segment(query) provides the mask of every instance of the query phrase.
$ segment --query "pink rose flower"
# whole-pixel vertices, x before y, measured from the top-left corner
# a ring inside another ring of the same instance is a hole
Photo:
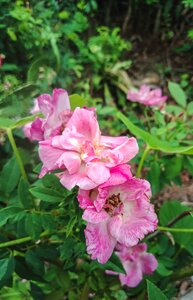
[[[43,140],[61,133],[63,131],[64,127],[69,119],[71,117],[72,113],[70,109],[70,104],[67,92],[62,89],[54,89],[52,96],[45,94],[41,95],[35,100],[33,109],[31,111],[32,114],[39,112],[43,113],[44,118],[37,117],[34,121],[24,126],[24,132],[25,136],[32,140]]]
[[[138,91],[134,91],[134,90],[129,91],[127,95],[127,99],[133,102],[138,102],[145,105],[146,106],[160,106],[167,100],[167,96],[162,96],[162,91],[160,88],[154,89],[154,90],[149,87],[151,86],[143,85],[142,85]]]
[[[135,287],[141,282],[143,278],[143,274],[150,274],[154,272],[158,265],[157,261],[153,254],[145,252],[147,251],[147,245],[144,243],[129,248],[119,244],[116,246],[117,250],[116,254],[120,259],[122,263],[126,273],[126,275],[122,273],[112,272],[114,271],[107,270],[106,273],[110,275],[119,275],[119,278],[122,285],[126,285],[129,287]]]
[[[46,173],[60,168],[62,172],[58,175],[63,186],[70,190],[76,185],[85,190],[89,190],[105,182],[110,176],[110,169],[120,164],[125,163],[133,158],[138,153],[138,146],[135,138],[121,137],[114,137],[102,136],[99,127],[94,111],[85,109],[76,108],[72,116],[68,122],[62,134],[41,142],[40,143],[39,152],[40,158],[43,163],[43,167],[40,176],[42,176]]]
[[[150,184],[145,180],[134,178],[129,171],[126,177],[126,165],[123,165],[111,170],[111,178],[97,188],[90,191],[80,190],[78,196],[80,207],[84,209],[83,217],[88,223],[85,230],[85,234],[87,247],[87,251],[91,256],[92,259],[96,259],[103,264],[110,258],[115,246],[118,242],[128,247],[136,245],[147,234],[154,231],[157,226],[157,217],[154,211],[154,207],[150,203],[149,198],[151,195]],[[121,176],[117,175],[120,171]]]

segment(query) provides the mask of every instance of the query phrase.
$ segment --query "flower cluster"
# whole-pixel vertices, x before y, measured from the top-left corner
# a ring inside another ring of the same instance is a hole
[[[162,106],[167,99],[167,96],[162,96],[162,90],[159,88],[154,89],[154,90],[149,87],[151,86],[146,85],[142,85],[138,91],[132,90],[129,91],[127,95],[127,99],[133,102],[137,102],[142,104],[146,106]]]
[[[40,96],[36,101],[34,112],[41,111],[43,118],[38,117],[24,129],[26,136],[33,140],[39,140],[39,155],[43,164],[40,177],[48,173],[60,170],[56,174],[59,178],[62,185],[70,190],[75,186],[79,186],[78,198],[79,204],[83,211],[83,218],[87,223],[85,231],[87,250],[92,259],[96,259],[102,264],[106,263],[113,253],[114,249],[118,250],[117,254],[123,262],[127,275],[120,275],[121,282],[130,286],[136,286],[142,278],[142,273],[151,273],[156,267],[155,258],[150,254],[145,254],[146,246],[138,244],[145,235],[155,230],[157,226],[157,218],[153,206],[150,202],[151,192],[150,185],[146,180],[135,178],[130,171],[130,167],[127,163],[138,153],[138,144],[134,137],[129,138],[125,136],[118,137],[102,136],[94,108],[76,108],[72,113],[67,92],[61,89],[54,89],[52,97],[46,94]],[[138,270],[137,279],[131,277],[136,267]]]

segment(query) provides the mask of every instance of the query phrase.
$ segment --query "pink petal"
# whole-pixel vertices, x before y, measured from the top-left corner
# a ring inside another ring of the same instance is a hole
[[[122,217],[119,215],[111,217],[108,223],[108,228],[111,235],[117,240],[118,240],[119,234],[122,224]]]
[[[158,263],[156,259],[153,254],[149,253],[145,253],[141,255],[141,260],[140,258],[141,262],[142,272],[145,274],[150,274],[155,271],[158,266]]]
[[[60,135],[53,137],[52,141],[52,145],[57,148],[61,148],[62,149],[75,151],[80,152],[82,143],[83,143],[83,138],[75,132],[71,131],[69,128],[65,128],[65,129],[62,134],[63,135]]]
[[[41,95],[37,98],[39,107],[41,112],[42,112],[44,116],[46,116],[50,113],[51,107],[52,97],[48,94],[43,94]]]
[[[93,207],[93,201],[91,201],[91,199],[89,197],[90,191],[85,190],[81,189],[80,188],[78,193],[77,200],[78,198],[80,208],[85,209],[89,207]]]
[[[76,131],[80,134],[85,137],[85,139],[92,141],[97,144],[99,143],[100,133],[100,131],[97,119],[96,118],[94,111],[88,110],[86,109],[76,108],[72,116],[67,124],[67,127],[72,129],[74,126],[76,129]]]
[[[143,275],[141,270],[138,264],[130,264],[125,263],[124,266],[124,267],[126,271],[127,275],[121,274],[119,276],[120,280],[122,285],[127,285],[129,287],[135,287],[140,283],[143,278]]]
[[[43,163],[43,166],[47,168],[49,171],[54,170],[57,168],[57,162],[60,157],[63,153],[63,151],[62,149],[54,148],[52,145],[52,141],[51,139],[47,139],[49,140],[41,141],[39,144],[39,154],[40,158]]]
[[[60,180],[61,184],[69,190],[70,190],[77,185],[82,189],[86,190],[90,190],[96,187],[96,184],[91,181],[88,177],[80,173],[77,173],[70,175],[68,171],[64,171],[60,177],[61,178]]]
[[[140,88],[140,93],[143,94],[148,94],[150,91],[150,86],[144,84],[144,86],[143,84]]]
[[[33,123],[29,123],[25,125],[24,124],[23,130],[25,137],[26,137],[31,140],[31,124]]]
[[[104,183],[110,176],[110,172],[108,168],[102,163],[98,162],[94,163],[92,163],[88,164],[86,168],[86,172],[89,178],[98,185]]]
[[[69,174],[73,174],[79,171],[81,165],[81,161],[80,156],[77,152],[71,151],[64,151],[62,155],[59,158],[56,163],[58,166],[60,168],[65,166],[69,173]]]
[[[98,223],[105,221],[109,219],[109,216],[107,212],[103,210],[99,212],[97,212],[95,208],[86,208],[84,212],[82,218],[88,222],[91,223],[95,224]]]
[[[58,113],[58,114],[64,110],[68,109],[69,110],[71,109],[70,104],[70,103],[67,91],[63,89],[59,88],[55,88],[53,91],[52,100],[53,105],[56,107],[56,113]]]
[[[112,155],[113,153],[117,159],[116,164],[121,164],[125,163],[129,161],[134,157],[135,157],[138,152],[139,149],[138,146],[136,139],[132,137],[133,138],[126,138],[124,142],[111,151]]]
[[[39,112],[40,110],[38,103],[38,99],[36,99],[38,98],[34,99],[34,105],[32,109],[30,111],[31,114],[35,114]]]
[[[106,222],[101,222],[103,223],[94,224],[88,223],[85,230],[85,234],[86,240],[87,250],[88,254],[90,254],[92,259],[97,259],[99,263],[103,264],[106,263],[111,256],[115,246],[116,242],[116,240],[110,236],[110,235],[107,228]]]
[[[123,137],[111,137],[101,136],[101,143],[108,149],[105,152],[106,157],[109,158],[110,162],[106,164],[111,167],[128,162],[130,160],[137,154],[139,149],[138,146],[136,139],[132,137],[133,138]]]
[[[106,187],[109,187],[119,185],[127,181],[129,177],[130,179],[132,176],[130,169],[130,166],[127,164],[122,164],[120,165],[119,165],[110,169],[110,178],[103,184],[99,187],[102,189]]]
[[[42,123],[42,119],[37,117],[31,124],[31,128],[30,130],[31,136],[31,140],[43,140],[43,136]]]

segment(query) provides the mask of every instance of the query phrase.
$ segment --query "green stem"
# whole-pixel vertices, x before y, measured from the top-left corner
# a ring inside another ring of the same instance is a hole
[[[144,113],[147,124],[149,131],[151,128],[150,120],[146,109],[146,108],[144,109]]]
[[[174,260],[176,260],[176,259],[179,255],[183,249],[183,247],[179,247],[179,249],[178,249],[173,257]]]
[[[16,245],[26,243],[24,242],[28,242],[32,240],[32,238],[28,236],[26,237],[25,237],[18,239],[6,242],[0,243],[0,250],[1,248],[5,248],[7,247]]]
[[[83,288],[83,290],[81,296],[81,300],[88,300],[89,294],[89,286],[87,282],[86,282]]]
[[[144,151],[140,161],[139,164],[136,174],[137,177],[141,177],[141,171],[144,163],[144,159],[145,160],[150,149],[151,148],[147,145]]]
[[[13,136],[12,131],[9,127],[6,131],[7,131],[7,135],[9,139],[11,145],[16,158],[22,175],[24,179],[28,181],[26,173],[24,167],[21,157],[16,144]]]
[[[33,238],[29,236],[27,236],[22,238],[14,240],[13,240],[6,242],[0,243],[0,249],[8,247],[17,245],[25,243],[33,240]],[[50,235],[57,233],[55,232],[50,232],[46,231],[44,232],[40,235],[40,239],[45,237],[52,236]],[[61,234],[65,232],[66,230],[67,229],[62,229],[58,231],[57,234]]]
[[[166,227],[158,226],[158,230],[162,231],[175,232],[180,232],[189,233],[193,233],[193,228],[174,228]]]
[[[191,266],[187,266],[177,272],[176,272],[170,276],[170,279],[173,281],[177,281],[175,280],[181,279],[187,277],[189,277],[193,275],[193,265],[189,265]]]

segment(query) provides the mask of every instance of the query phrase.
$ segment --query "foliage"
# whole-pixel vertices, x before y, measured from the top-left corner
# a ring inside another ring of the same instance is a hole
[[[178,294],[173,282],[192,275],[193,235],[192,209],[180,202],[180,197],[157,203],[158,195],[167,186],[182,185],[182,172],[186,172],[190,178],[193,174],[193,144],[192,140],[193,124],[192,116],[193,110],[192,91],[190,85],[191,77],[185,73],[180,76],[177,84],[171,75],[167,89],[170,98],[163,109],[149,108],[127,102],[125,94],[132,85],[127,71],[132,64],[131,56],[132,46],[129,34],[123,30],[123,23],[112,21],[120,7],[120,18],[124,24],[126,10],[131,9],[131,18],[127,28],[144,26],[144,35],[158,32],[165,43],[173,39],[178,29],[174,24],[183,24],[181,13],[189,16],[192,1],[178,1],[176,6],[171,0],[161,1],[129,1],[130,7],[126,7],[125,1],[110,1],[101,4],[94,0],[84,1],[10,1],[0,0],[2,11],[0,30],[1,35],[0,46],[0,165],[0,277],[0,299],[57,299],[82,300],[90,298],[97,299],[147,299],[170,299]],[[137,171],[137,176],[146,178],[150,181],[153,195],[152,200],[155,204],[159,219],[159,229],[145,238],[149,251],[158,259],[158,268],[152,276],[146,276],[136,288],[121,286],[116,276],[109,276],[104,271],[108,269],[118,272],[124,272],[123,266],[117,256],[113,255],[104,266],[93,260],[87,255],[84,235],[85,223],[82,219],[82,213],[77,203],[77,188],[67,191],[54,174],[48,174],[39,179],[40,165],[36,143],[31,143],[25,138],[21,128],[35,119],[29,113],[33,99],[42,93],[49,93],[53,86],[65,88],[71,93],[70,98],[72,110],[79,106],[91,106],[96,108],[100,123],[105,135],[131,135],[137,137],[140,150],[138,155],[132,161],[132,168]],[[192,47],[192,29],[189,24],[186,29],[188,36],[184,38],[190,51]],[[149,12],[145,15],[138,12],[145,9]],[[179,53],[185,51],[183,47],[178,49]]]

